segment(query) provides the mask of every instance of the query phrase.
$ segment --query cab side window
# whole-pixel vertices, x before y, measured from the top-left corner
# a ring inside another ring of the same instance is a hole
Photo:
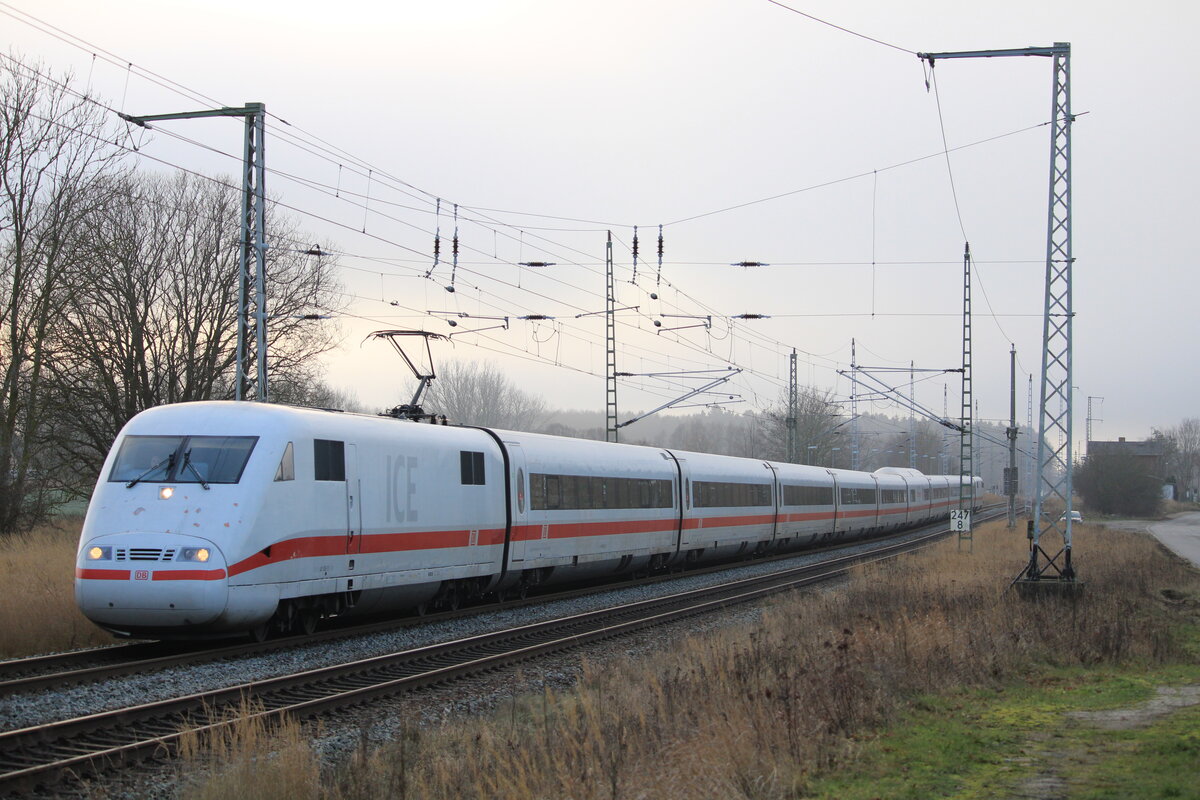
[[[293,442],[288,442],[277,469],[274,479],[275,482],[288,481],[295,480],[294,455]]]
[[[484,452],[460,451],[460,464],[461,484],[466,485],[485,485],[485,471]]]
[[[344,442],[331,440],[314,439],[314,478],[318,481],[345,481],[345,465]]]

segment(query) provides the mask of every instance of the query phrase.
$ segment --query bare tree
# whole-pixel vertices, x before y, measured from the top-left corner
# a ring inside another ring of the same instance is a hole
[[[430,385],[423,407],[427,412],[445,415],[451,422],[524,431],[534,430],[545,419],[547,411],[544,399],[518,389],[495,365],[485,362],[452,361],[437,369],[437,377]]]
[[[67,277],[81,267],[81,244],[89,217],[109,200],[109,176],[117,167],[117,151],[110,146],[102,109],[70,91],[70,76],[44,78],[39,67],[25,65],[12,56],[0,62],[0,318],[3,339],[0,348],[0,531],[7,532],[28,526],[46,511],[45,474],[48,466],[40,460],[46,433],[52,426],[52,409],[47,405],[49,368],[58,359],[52,332],[59,311],[73,302],[79,285]]]
[[[89,218],[86,265],[70,276],[77,288],[65,302],[55,328],[60,354],[52,370],[64,422],[59,426],[61,455],[74,463],[68,473],[93,477],[120,427],[138,411],[160,404],[233,397],[239,288],[239,196],[226,185],[190,174],[170,178],[147,176],[119,180],[111,202]],[[277,244],[268,251],[269,368],[272,379],[301,399],[304,387],[317,381],[313,359],[333,346],[336,330],[311,316],[337,302],[332,258],[307,256],[295,246]],[[271,218],[269,229],[275,242],[293,242],[298,238],[285,219]]]
[[[360,401],[353,390],[336,387],[326,382],[320,369],[313,363],[309,372],[296,372],[284,378],[272,378],[270,385],[271,402],[280,404],[358,412],[366,412],[366,408]]]
[[[1177,425],[1161,431],[1155,431],[1155,437],[1161,440],[1163,446],[1166,476],[1175,478],[1179,499],[1196,499],[1200,490],[1200,418],[1185,418]]]
[[[841,449],[839,434],[846,421],[841,415],[838,405],[832,401],[832,392],[812,386],[799,387],[796,417],[798,463],[828,466],[834,463],[835,448]],[[771,445],[766,457],[781,461],[786,460],[789,410],[787,395],[764,413],[767,436]]]

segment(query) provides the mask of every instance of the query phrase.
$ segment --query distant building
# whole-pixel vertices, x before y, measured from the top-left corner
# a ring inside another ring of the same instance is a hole
[[[1128,441],[1123,436],[1117,441],[1087,441],[1087,456],[1100,455],[1124,455],[1133,457],[1144,469],[1147,474],[1160,478],[1164,478],[1164,449],[1163,444],[1160,440]]]

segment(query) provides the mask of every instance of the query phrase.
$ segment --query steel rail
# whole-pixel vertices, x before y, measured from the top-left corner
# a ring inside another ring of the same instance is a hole
[[[171,750],[186,732],[201,734],[231,724],[231,712],[253,708],[249,715],[273,719],[285,714],[304,717],[502,667],[643,628],[707,612],[840,576],[856,565],[881,560],[927,546],[949,533],[946,529],[862,553],[616,607],[574,615],[358,661],[34,727],[0,733],[0,793],[29,788],[59,779],[62,775],[100,771],[109,766]]]

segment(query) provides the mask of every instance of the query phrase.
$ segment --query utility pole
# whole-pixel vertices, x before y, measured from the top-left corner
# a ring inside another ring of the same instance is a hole
[[[1026,498],[1027,510],[1032,509],[1032,491],[1036,492],[1036,485],[1029,482],[1037,480],[1034,470],[1034,449],[1032,440],[1031,447],[1027,452],[1026,461],[1026,472],[1027,476],[1026,483],[1027,491]],[[1028,377],[1027,394],[1027,424],[1026,429],[1031,436],[1033,432],[1033,410],[1034,406],[1033,399],[1033,377],[1031,373]]]
[[[939,474],[945,475],[949,472],[948,459],[948,431],[943,428],[941,440],[940,467]],[[943,412],[942,419],[948,420],[948,384],[943,383]]]
[[[909,427],[908,433],[909,445],[909,465],[911,469],[916,469],[917,465],[915,422],[915,376],[914,366],[915,362],[910,360],[910,364]]]
[[[1073,314],[1071,277],[1073,268],[1071,192],[1071,131],[1074,120],[1070,102],[1070,43],[1058,42],[1050,47],[917,54],[932,66],[939,59],[1037,56],[1052,58],[1053,66],[1047,236],[1039,428],[1038,433],[1038,479],[1028,565],[1015,580],[1024,590],[1042,580],[1074,585],[1076,576],[1072,561],[1072,387]],[[1062,547],[1053,555],[1042,547],[1042,537],[1053,531],[1062,536]],[[1058,444],[1051,449],[1050,439],[1057,439]]]
[[[606,249],[606,420],[606,442],[618,442],[615,338],[615,293],[614,270],[611,231],[608,231]]]
[[[1015,343],[1010,349],[1010,424],[1006,430],[1009,446],[1009,462],[1004,474],[1004,483],[1005,493],[1008,498],[1008,528],[1013,529],[1016,525],[1016,499],[1018,482],[1017,463],[1017,439],[1019,430],[1016,424],[1016,358]]]
[[[851,422],[851,470],[859,470],[859,455],[858,392],[856,349],[856,341],[852,337],[852,350],[851,367],[852,379],[851,412],[852,417]]]
[[[1086,451],[1090,456],[1090,445],[1093,440],[1093,421],[1103,422],[1103,420],[1095,418],[1093,414],[1093,400],[1100,400],[1102,404],[1104,397],[1088,396],[1088,407],[1086,425],[1086,435],[1087,439],[1086,446]]]
[[[203,111],[134,116],[118,114],[127,121],[149,129],[148,122],[223,116],[244,118],[245,124],[238,330],[235,399],[243,400],[250,391],[250,372],[256,373],[256,399],[262,403],[268,400],[265,269],[265,259],[267,247],[265,232],[265,103],[247,103],[241,108],[228,107]],[[252,297],[250,289],[252,280],[254,288]]]
[[[787,427],[787,462],[792,463],[799,463],[798,452],[798,387],[797,352],[794,348],[790,356],[789,383],[789,395],[788,416],[786,421]]]

